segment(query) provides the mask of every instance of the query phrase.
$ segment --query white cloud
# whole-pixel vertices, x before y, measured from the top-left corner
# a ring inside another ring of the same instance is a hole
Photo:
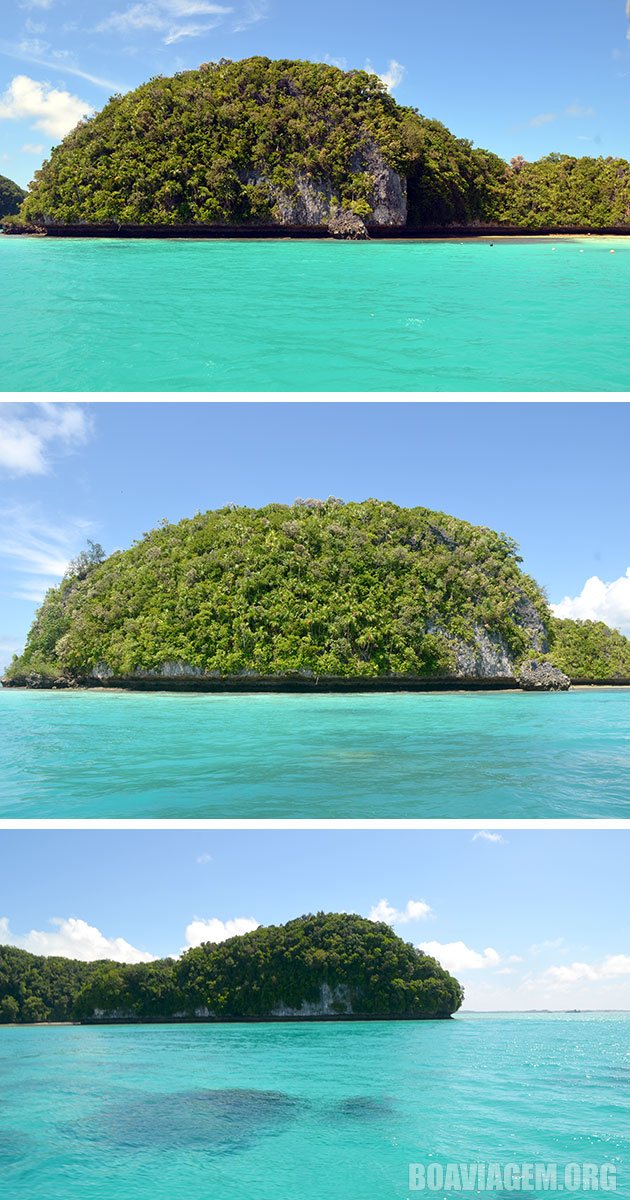
[[[0,919],[0,944],[11,945],[35,954],[67,957],[86,962],[109,958],[122,963],[140,963],[154,961],[156,956],[138,949],[122,938],[108,938],[97,928],[80,919],[74,918],[55,918],[50,921],[53,930],[45,931],[32,930],[26,935],[14,935],[10,930],[8,918],[4,917]]]
[[[13,476],[46,474],[50,469],[52,456],[56,451],[69,452],[85,443],[90,433],[90,422],[84,409],[78,404],[48,403],[1,404],[0,409],[0,469]]]
[[[35,128],[40,129],[56,138],[62,138],[73,129],[82,118],[93,112],[92,105],[66,91],[57,89],[46,83],[34,80],[25,75],[17,75],[11,82],[0,100],[0,119],[15,120],[25,119],[32,121]]]
[[[556,617],[602,621],[625,632],[630,632],[630,566],[624,575],[611,582],[605,582],[597,576],[590,577],[585,583],[580,593],[574,597],[565,596],[561,602],[550,606]]]
[[[498,966],[502,961],[497,951],[490,947],[481,952],[476,951],[468,947],[463,941],[447,943],[441,943],[437,941],[419,943],[419,948],[429,955],[435,958],[448,970],[455,973],[462,971],[483,969]]]
[[[26,143],[21,146],[21,152],[27,154],[31,154],[38,155],[44,152],[45,148],[43,144],[39,143],[39,144]]]
[[[203,919],[196,917],[185,929],[186,945],[185,949],[198,946],[205,942],[218,943],[223,942],[232,937],[241,935],[253,931],[259,927],[259,922],[252,918],[246,917],[238,917],[224,922],[218,918]]]
[[[216,27],[224,17],[233,11],[232,7],[200,0],[145,0],[145,2],[133,4],[130,8],[112,13],[96,27],[97,32],[111,32],[125,34],[146,30],[163,34],[163,42],[168,45],[173,44],[185,38],[200,36]],[[211,20],[181,23],[186,17],[210,17]]]
[[[27,9],[36,9],[43,10],[50,9],[55,1],[56,0],[22,0],[21,7]]]
[[[546,978],[555,986],[562,988],[581,982],[597,982],[622,978],[630,975],[630,955],[608,955],[600,964],[593,964],[582,962],[574,962],[568,965],[553,966],[545,972]]]
[[[196,861],[198,865],[204,865],[212,861],[212,856],[208,853],[203,853],[197,857]]]
[[[391,93],[402,82],[406,72],[406,68],[396,60],[393,59],[389,61],[388,68],[383,72],[376,71],[369,59],[365,65],[365,70],[376,75]]]
[[[506,840],[501,833],[482,830],[478,830],[473,836],[473,841],[481,840],[493,843],[504,843]]]
[[[382,899],[370,910],[369,919],[378,922],[384,922],[391,925],[402,924],[427,918],[432,912],[430,906],[423,901],[409,900],[404,909],[398,910],[391,905],[387,899]]]
[[[561,948],[564,943],[564,938],[559,937],[554,939],[546,939],[540,943],[536,943],[530,946],[530,954],[537,955],[548,950],[557,949]]]
[[[389,92],[393,92],[403,81],[406,70],[404,66],[395,60],[390,60],[387,70],[379,75],[379,77]]]

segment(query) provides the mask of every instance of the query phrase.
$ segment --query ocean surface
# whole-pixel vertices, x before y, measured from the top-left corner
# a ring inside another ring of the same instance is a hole
[[[522,692],[280,695],[225,695],[125,692],[43,692],[0,689],[0,818],[583,818],[630,818],[630,689],[604,689],[538,694]]]
[[[0,1028],[0,1185],[7,1200],[287,1200],[404,1200],[408,1195],[408,1163],[533,1163],[614,1165],[617,1172],[617,1196],[630,1194],[630,1107],[628,1102],[630,1013],[564,1015],[474,1014],[443,1022],[310,1025],[163,1026],[108,1028]],[[419,1194],[458,1198],[463,1193],[447,1189]],[[516,1194],[503,1189],[486,1194],[501,1198]]]
[[[424,242],[184,241],[33,239],[0,235],[0,377],[3,390],[104,391],[303,391],[448,391],[625,390],[630,388],[630,360],[627,349],[630,314],[630,238],[559,239],[536,241]]]

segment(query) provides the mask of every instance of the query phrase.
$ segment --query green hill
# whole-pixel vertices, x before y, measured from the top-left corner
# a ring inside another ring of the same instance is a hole
[[[8,178],[0,175],[0,219],[18,213],[21,205],[26,196],[25,190]]]
[[[21,215],[31,222],[73,223],[78,221],[165,224],[234,222],[325,223],[334,210],[343,207],[378,224],[404,224],[408,213],[406,179],[410,181],[409,214],[439,221],[480,217],[501,161],[452,136],[439,122],[423,120],[415,111],[398,105],[375,75],[315,63],[258,57],[236,62],[211,63],[169,78],[157,77],[126,95],[113,97],[102,111],[69,134],[38,173]]]
[[[35,224],[111,223],[161,225],[232,223],[322,225],[342,208],[375,226],[506,224],[536,229],[546,225],[622,225],[630,223],[630,165],[621,158],[579,158],[554,153],[533,164],[516,157],[511,163],[452,134],[444,125],[394,101],[378,77],[363,70],[344,71],[327,64],[255,57],[235,62],[223,60],[169,77],[156,77],[131,92],[114,96],[98,114],[76,126],[38,172],[21,209],[21,220]]]
[[[552,646],[551,659],[555,665],[573,679],[597,679],[601,680],[630,679],[630,640],[616,630],[601,622],[566,619],[554,619],[552,630]]]
[[[389,926],[354,915],[321,913],[300,918],[281,926],[268,926],[219,944],[208,943],[186,952],[181,958],[130,966],[112,962],[80,963],[68,959],[46,958],[0,945],[0,1022],[112,1019],[246,1019],[353,1016],[391,1018],[443,1018],[451,1015],[462,1005],[463,989],[435,960],[394,934]]]
[[[409,677],[510,678],[521,659],[546,652],[551,615],[538,585],[521,571],[516,546],[508,536],[423,508],[407,509],[376,500],[346,504],[331,497],[257,509],[228,507],[155,528],[129,549],[101,560],[100,547],[80,557],[58,587],[50,591],[36,617],[24,652],[10,667],[6,678],[14,683],[112,683],[154,678],[198,681],[227,677]]]

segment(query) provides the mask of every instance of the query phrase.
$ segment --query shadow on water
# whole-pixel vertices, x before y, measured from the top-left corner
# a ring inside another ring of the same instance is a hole
[[[331,1114],[337,1119],[344,1119],[356,1121],[375,1121],[388,1119],[392,1116],[394,1109],[393,1103],[389,1098],[358,1095],[345,1099],[335,1106]]]
[[[33,1143],[31,1138],[26,1134],[16,1130],[0,1130],[0,1169],[7,1168],[15,1165],[19,1165],[32,1150]]]
[[[97,1112],[81,1132],[86,1139],[120,1150],[200,1151],[210,1154],[227,1154],[243,1150],[261,1137],[279,1133],[303,1112],[305,1105],[302,1100],[284,1093],[249,1089],[221,1089],[166,1093],[132,1093]]]

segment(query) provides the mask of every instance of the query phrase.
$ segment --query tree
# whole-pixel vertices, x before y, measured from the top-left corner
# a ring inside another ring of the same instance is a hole
[[[18,1001],[11,995],[4,997],[0,1004],[0,1023],[7,1024],[13,1024],[18,1022],[20,1013]]]
[[[87,539],[87,549],[82,550],[70,563],[67,569],[65,578],[76,579],[82,580],[87,577],[91,570],[105,560],[105,552],[100,544]]]
[[[44,1003],[42,999],[36,995],[30,995],[24,1001],[22,1007],[22,1019],[24,1023],[37,1023],[44,1022],[50,1017],[50,1011]]]

